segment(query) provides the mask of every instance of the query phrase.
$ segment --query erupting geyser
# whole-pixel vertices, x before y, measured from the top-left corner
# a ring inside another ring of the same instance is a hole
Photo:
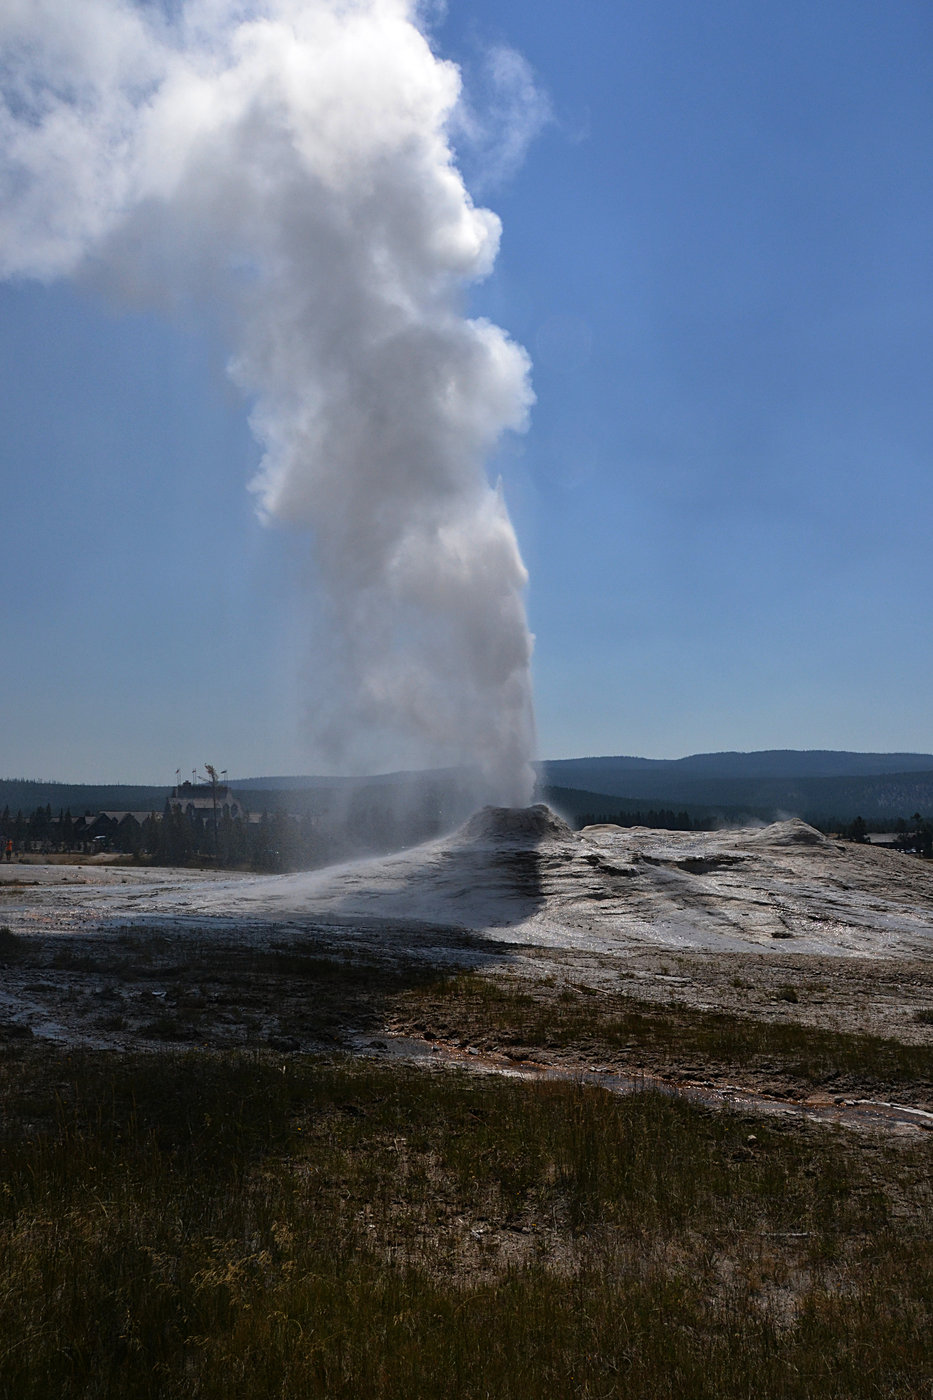
[[[170,5],[112,0],[10,0],[0,10],[0,268],[5,274],[50,278],[88,271],[135,304],[205,300],[233,337],[232,375],[253,403],[251,423],[265,454],[253,485],[262,515],[310,530],[316,575],[334,631],[335,701],[321,728],[330,751],[351,750],[356,732],[417,739],[425,761],[478,762],[499,800],[518,805],[530,799],[533,727],[523,565],[501,492],[488,483],[484,463],[503,431],[522,429],[531,400],[527,355],[496,326],[462,314],[463,289],[493,266],[500,232],[496,216],[473,205],[452,157],[447,131],[459,97],[459,71],[435,57],[416,23],[416,0],[186,0]]]

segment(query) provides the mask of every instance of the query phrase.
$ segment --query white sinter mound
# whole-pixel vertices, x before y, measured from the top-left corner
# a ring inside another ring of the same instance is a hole
[[[129,923],[196,925],[258,931],[357,921],[376,937],[380,922],[400,935],[400,924],[467,930],[482,939],[606,956],[648,949],[705,949],[721,951],[866,956],[929,956],[933,947],[933,868],[930,863],[889,851],[835,842],[795,819],[762,829],[691,833],[600,825],[577,833],[546,806],[484,809],[454,833],[405,852],[299,874],[263,877],[206,875],[200,872],[122,869],[95,872],[94,883],[77,883],[64,866],[45,883],[7,890],[3,917],[16,930],[115,928]],[[23,867],[0,867],[0,882],[12,884]]]

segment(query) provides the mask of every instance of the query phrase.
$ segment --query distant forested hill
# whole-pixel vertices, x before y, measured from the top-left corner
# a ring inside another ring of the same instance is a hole
[[[798,815],[817,824],[848,823],[860,815],[872,826],[919,813],[933,817],[933,754],[876,754],[829,751],[776,750],[747,753],[696,754],[672,761],[616,756],[547,761],[538,765],[541,792],[560,791],[560,801],[572,812],[674,810],[700,820],[717,814],[725,822]],[[323,777],[273,777],[233,780],[250,809],[326,815],[336,804],[402,804],[404,809],[430,802],[442,824],[455,822],[484,799],[460,771],[448,769],[424,773],[382,774],[364,780]],[[171,788],[139,785],[76,785],[18,779],[0,780],[0,808],[27,813],[45,805],[77,814],[105,810],[161,811]]]
[[[649,783],[664,779],[675,781],[709,779],[785,780],[795,778],[864,777],[902,773],[933,772],[933,754],[913,753],[871,753],[813,750],[770,750],[749,752],[726,752],[690,755],[679,759],[649,759],[625,756],[589,757],[547,761],[539,766],[546,770],[548,779],[561,780],[574,787],[584,786],[584,778],[599,777],[602,791],[615,791],[604,786],[606,782],[643,780]]]
[[[696,755],[677,760],[652,760],[612,757],[550,761],[539,765],[542,781],[549,786],[586,790],[640,805],[716,809],[767,819],[785,815],[798,815],[809,821],[850,821],[861,814],[869,824],[933,812],[933,754],[868,754],[827,751],[766,751],[759,753],[731,753]]]
[[[142,785],[83,785],[19,779],[0,779],[0,811],[8,807],[14,815],[17,811],[31,812],[40,806],[50,805],[56,816],[59,810],[70,810],[75,817],[87,811],[95,813],[102,811],[152,811],[161,813],[171,788]]]

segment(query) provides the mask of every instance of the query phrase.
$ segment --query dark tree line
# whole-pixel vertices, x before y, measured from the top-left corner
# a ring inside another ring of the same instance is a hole
[[[894,835],[893,847],[903,852],[912,853],[926,857],[933,857],[933,821],[925,818],[919,813],[915,813],[909,820],[901,818],[892,824]],[[838,825],[836,829],[843,838],[862,845],[868,841],[868,825],[860,814],[851,823]]]
[[[144,863],[169,866],[212,864],[225,868],[276,871],[314,867],[358,855],[403,848],[434,837],[453,824],[438,795],[428,789],[416,803],[401,806],[375,799],[371,793],[354,795],[344,808],[297,814],[282,810],[264,811],[258,819],[226,812],[188,813],[168,800],[163,811],[138,820],[131,813],[115,820],[102,813],[74,816],[68,808],[54,813],[50,804],[13,815],[7,806],[0,815],[0,858],[11,844],[13,857],[29,854],[112,852],[128,855]],[[575,820],[577,828],[608,821],[622,827],[643,826],[656,829],[688,831],[712,830],[717,823],[711,818],[692,818],[688,812],[669,809],[583,812]],[[917,813],[891,824],[896,849],[933,859],[933,821]],[[857,843],[868,841],[868,824],[860,815],[850,822],[819,825]]]
[[[244,868],[273,871],[320,863],[327,859],[327,843],[316,822],[308,814],[297,818],[284,812],[264,813],[257,822],[224,812],[214,816],[187,815],[180,807],[167,803],[161,819],[150,818],[141,829],[139,847],[131,854],[147,856],[156,865],[182,865],[210,862],[226,868]]]
[[[75,839],[73,819],[70,810],[60,811],[55,817],[50,804],[36,807],[29,815],[18,809],[14,817],[7,805],[0,816],[0,840],[4,849],[8,841],[12,841],[16,853],[35,850],[50,851],[71,850]]]
[[[49,806],[39,807],[27,815],[20,811],[13,815],[7,807],[0,816],[0,856],[5,855],[8,841],[14,855],[106,852],[128,855],[148,864],[163,865],[215,864],[228,868],[245,868],[274,871],[307,864],[320,864],[333,857],[334,838],[325,834],[312,816],[292,816],[284,812],[265,813],[255,822],[219,812],[215,823],[212,815],[193,816],[167,802],[162,814],[151,814],[140,822],[130,815],[117,822],[101,814],[74,818],[68,809],[54,816]]]
[[[909,825],[905,822],[900,824],[904,829],[898,830],[895,840],[896,847],[902,851],[915,853],[929,858],[933,856],[933,820],[923,818],[919,813],[915,813]]]
[[[49,803],[27,814],[5,808],[0,817],[0,858],[11,842],[13,855],[108,852],[128,855],[146,864],[172,866],[213,864],[225,868],[276,871],[314,867],[362,854],[396,849],[432,838],[448,825],[439,795],[429,788],[413,803],[399,805],[373,799],[372,794],[355,794],[344,806],[320,812],[264,811],[261,816],[233,815],[227,809],[187,812],[180,804],[167,800],[162,813],[151,813],[140,820],[133,814],[88,813],[75,818],[68,809],[54,814]]]

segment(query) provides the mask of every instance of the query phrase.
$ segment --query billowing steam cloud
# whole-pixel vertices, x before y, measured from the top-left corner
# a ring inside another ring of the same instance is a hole
[[[505,802],[528,799],[533,731],[523,565],[501,494],[487,482],[483,462],[505,429],[522,429],[531,399],[527,356],[498,327],[463,315],[464,288],[492,268],[500,233],[496,216],[473,205],[452,158],[447,135],[459,98],[458,69],[435,58],[416,21],[414,0],[189,0],[163,7],[157,0],[3,0],[0,20],[0,273],[41,277],[94,275],[126,298],[164,306],[204,298],[233,338],[231,372],[253,405],[251,423],[265,455],[253,486],[262,515],[310,529],[317,577],[333,625],[341,689],[326,738],[335,751],[359,730],[419,738],[425,760],[478,762]]]

